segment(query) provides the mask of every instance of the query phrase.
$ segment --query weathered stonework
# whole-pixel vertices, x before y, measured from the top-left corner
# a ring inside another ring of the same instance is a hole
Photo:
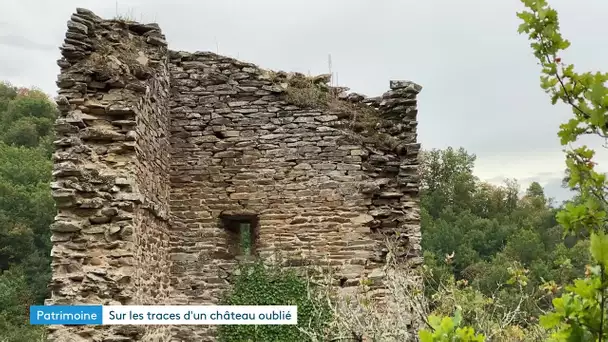
[[[402,263],[415,266],[421,262],[417,168],[416,95],[422,88],[408,81],[391,81],[390,90],[378,98],[367,98],[326,86],[326,77],[311,79],[298,75],[267,72],[254,65],[207,52],[186,53],[167,50],[165,39],[158,26],[101,19],[86,9],[78,9],[69,22],[60,65],[58,104],[62,114],[56,123],[57,134],[53,191],[59,212],[53,225],[53,266],[52,295],[47,304],[99,303],[120,305],[155,304],[214,304],[229,285],[228,276],[238,258],[233,249],[234,238],[223,225],[222,217],[255,217],[255,252],[265,258],[280,252],[288,266],[328,263],[338,268],[337,281],[346,288],[356,286],[363,277],[380,280],[387,250],[383,244],[386,233],[401,239],[397,256]],[[150,327],[117,327],[52,327],[49,339],[54,341],[211,341],[212,332],[200,326]],[[288,98],[291,91],[324,95],[324,103],[294,105]],[[310,80],[300,91],[295,85],[296,81]]]

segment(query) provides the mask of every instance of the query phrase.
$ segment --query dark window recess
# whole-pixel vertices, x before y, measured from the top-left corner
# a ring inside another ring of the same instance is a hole
[[[221,218],[223,226],[228,235],[228,243],[231,254],[235,256],[250,256],[255,254],[257,235],[258,220],[256,216],[247,215],[245,216],[225,216]]]

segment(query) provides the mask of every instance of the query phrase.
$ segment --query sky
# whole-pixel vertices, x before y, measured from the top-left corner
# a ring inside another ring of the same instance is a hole
[[[418,103],[419,139],[423,149],[462,147],[477,156],[475,173],[480,179],[499,184],[506,178],[517,179],[523,190],[533,180],[543,185],[548,196],[564,201],[570,194],[560,186],[565,166],[563,152],[556,134],[560,124],[567,120],[571,112],[566,105],[552,106],[547,95],[539,87],[540,72],[526,37],[516,33],[520,22],[515,13],[523,8],[519,0],[416,0],[213,0],[80,0],[1,0],[0,25],[0,78],[20,86],[36,86],[54,96],[56,90],[55,82],[59,69],[56,64],[69,17],[76,7],[88,8],[103,17],[127,16],[138,21],[160,23],[172,50],[211,51],[257,64],[263,68],[317,74],[334,72],[337,84],[374,97],[387,91],[390,79],[411,80],[423,86]],[[608,12],[608,3],[604,0],[549,0],[560,16],[562,32],[573,44],[561,60],[574,63],[578,71],[608,70],[608,25],[600,25]],[[608,154],[594,138],[588,145],[603,150],[597,159],[608,171]]]

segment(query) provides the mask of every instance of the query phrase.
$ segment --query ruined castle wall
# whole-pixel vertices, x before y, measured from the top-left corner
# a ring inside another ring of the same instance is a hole
[[[420,264],[420,244],[416,127],[416,96],[421,88],[411,82],[395,81],[390,84],[391,90],[377,98],[331,94],[329,105],[321,106],[287,101],[291,84],[282,76],[259,69],[254,65],[211,53],[169,52],[159,26],[100,19],[88,10],[78,9],[70,20],[62,52],[58,103],[61,115],[56,124],[57,136],[52,188],[59,213],[52,225],[52,294],[47,304],[214,304],[229,286],[228,276],[240,258],[235,238],[223,218],[253,219],[255,253],[267,258],[279,255],[288,267],[315,264],[337,266],[335,283],[352,290],[364,277],[372,280],[374,290],[382,294],[382,267],[390,256],[407,265]],[[113,326],[109,327],[51,327],[50,341],[202,341],[211,337],[205,327]],[[397,240],[397,248],[389,252],[384,243],[387,235]]]
[[[221,269],[228,269],[237,260],[230,247],[230,237],[222,226],[220,215],[257,214],[259,221],[257,251],[263,255],[273,251],[281,251],[283,257],[294,263],[327,257],[335,264],[351,263],[362,271],[373,241],[368,235],[370,229],[363,229],[357,224],[370,201],[358,192],[358,183],[367,177],[361,168],[363,149],[351,144],[340,145],[341,133],[329,127],[328,123],[338,119],[333,115],[328,115],[319,110],[303,109],[285,103],[270,90],[271,82],[258,80],[259,70],[253,66],[211,54],[199,54],[183,57],[172,66],[172,83],[174,94],[172,108],[172,144],[174,148],[172,180],[172,214],[175,218],[174,230],[178,237],[174,244],[175,291],[191,301],[214,302],[227,284],[227,274]]]
[[[103,20],[87,10],[78,9],[69,22],[60,60],[61,73],[58,79],[59,93],[58,103],[61,115],[56,124],[58,139],[55,143],[53,195],[59,212],[51,228],[53,235],[51,297],[47,304],[80,304],[128,305],[165,303],[169,294],[168,221],[168,176],[169,156],[167,103],[169,84],[164,37],[156,25],[129,24]],[[119,326],[100,329],[89,327],[51,327],[49,339],[54,341],[129,340],[164,341],[168,336],[168,328]]]
[[[394,89],[373,103],[390,123],[387,134],[402,140],[397,152],[383,150],[363,143],[347,130],[338,128],[346,120],[329,109],[315,109],[290,105],[284,98],[284,89],[256,66],[213,54],[175,52],[171,59],[171,144],[173,148],[171,178],[171,209],[173,220],[171,251],[173,302],[187,304],[213,304],[228,286],[228,276],[237,259],[233,250],[234,238],[223,225],[221,217],[225,215],[256,215],[258,220],[256,252],[267,257],[279,252],[288,265],[298,266],[308,262],[338,266],[337,281],[344,287],[356,286],[363,277],[382,278],[381,268],[387,255],[383,233],[401,232],[403,249],[398,257],[413,260],[420,256],[418,202],[416,124],[416,93],[421,89],[410,83],[393,83]],[[198,341],[203,330],[192,331],[191,327],[178,327],[182,341]]]

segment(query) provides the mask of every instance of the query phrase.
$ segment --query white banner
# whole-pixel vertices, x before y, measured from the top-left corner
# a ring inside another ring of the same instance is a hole
[[[228,325],[297,325],[297,306],[183,306],[102,306],[102,325]]]

